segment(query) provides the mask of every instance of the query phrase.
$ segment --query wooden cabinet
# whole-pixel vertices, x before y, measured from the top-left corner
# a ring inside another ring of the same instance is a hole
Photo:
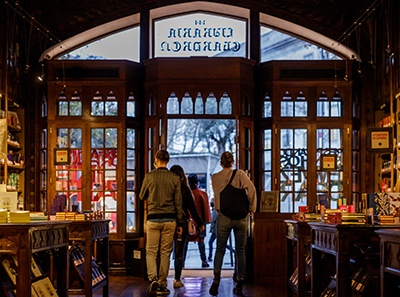
[[[272,213],[260,212],[254,214],[254,222],[252,225],[252,235],[250,245],[248,242],[248,254],[252,256],[252,259],[248,259],[248,269],[252,268],[253,274],[253,283],[265,286],[276,286],[283,287],[287,286],[286,269],[285,265],[286,261],[286,255],[284,251],[284,248],[286,244],[286,224],[284,220],[288,220],[292,218],[292,213]],[[249,268],[251,264],[253,266]]]
[[[11,267],[15,270],[16,281],[15,285],[7,281],[7,273],[0,273],[1,289],[4,296],[19,296],[30,297],[34,275],[32,268],[32,255],[38,255],[49,256],[44,261],[48,266],[42,270],[46,273],[46,277],[53,282],[57,291],[57,295],[61,297],[68,296],[68,288],[67,284],[68,274],[68,246],[69,242],[68,237],[69,222],[39,222],[11,224],[13,223],[0,224],[0,256],[12,258],[14,262]],[[35,259],[40,260],[40,257]]]
[[[290,297],[295,293],[295,295],[300,297],[305,296],[310,296],[311,270],[310,259],[310,226],[305,222],[301,222],[289,220],[286,220],[287,232],[286,239],[287,263],[286,267],[288,284],[287,285],[287,296]]]
[[[93,296],[93,292],[102,289],[104,297],[108,296],[108,286],[109,250],[109,220],[86,220],[84,221],[73,221],[69,229],[70,251],[71,258],[70,263],[70,272],[69,293],[72,295],[84,295],[88,297]]]
[[[381,286],[380,295],[381,297],[392,296],[400,296],[400,229],[393,229],[389,230],[379,230],[375,232],[380,235],[380,288]]]
[[[312,296],[332,296],[322,294],[323,292],[332,291],[338,296],[342,297],[351,296],[378,296],[380,288],[379,281],[379,260],[380,256],[379,247],[379,236],[375,231],[382,229],[390,229],[394,226],[358,225],[353,225],[317,223],[308,223],[311,228],[311,249],[312,271],[311,284]]]

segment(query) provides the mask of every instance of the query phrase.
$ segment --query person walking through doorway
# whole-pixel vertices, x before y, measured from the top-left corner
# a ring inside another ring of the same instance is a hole
[[[188,225],[186,222],[188,221],[190,216],[194,219],[200,231],[204,230],[205,228],[203,221],[199,215],[195,205],[192,193],[188,185],[186,176],[184,171],[182,167],[178,165],[173,165],[169,170],[179,176],[181,184],[182,202],[183,219],[184,221],[182,233],[181,235],[176,234],[174,241],[174,264],[175,276],[173,286],[175,288],[179,288],[184,286],[181,280],[181,277],[183,265],[183,255],[184,249],[187,244],[188,230]]]
[[[206,192],[198,188],[199,181],[198,180],[198,176],[195,174],[190,174],[188,177],[189,185],[193,195],[195,204],[199,214],[205,224],[210,223],[211,221],[211,217],[210,206],[208,196]],[[202,263],[202,267],[205,268],[210,266],[207,261],[205,249],[205,245],[204,240],[206,236],[206,227],[204,230],[200,230],[198,239],[198,247]]]
[[[220,281],[222,264],[225,252],[227,241],[232,230],[233,230],[235,239],[235,259],[237,262],[236,268],[237,274],[237,282],[233,292],[238,295],[242,295],[242,290],[246,268],[246,261],[245,252],[247,236],[247,217],[238,220],[232,219],[224,215],[220,211],[220,193],[229,182],[231,177],[234,172],[232,169],[234,162],[233,154],[229,152],[224,152],[220,159],[221,171],[212,175],[212,185],[214,192],[214,205],[215,209],[218,213],[217,228],[216,232],[217,238],[217,243],[214,261],[214,279],[209,291],[210,295],[217,296]],[[254,213],[256,210],[257,200],[255,187],[251,181],[243,170],[238,169],[232,181],[232,186],[239,188],[245,189],[250,203],[248,213]]]
[[[167,287],[167,277],[169,273],[170,260],[175,232],[180,236],[182,233],[182,206],[181,183],[178,176],[166,168],[170,158],[169,153],[165,150],[160,150],[156,152],[154,164],[156,169],[146,174],[139,194],[139,199],[147,201],[147,213],[146,232],[147,236],[146,245],[146,260],[148,279],[150,283],[148,291],[149,296],[163,295],[167,295],[171,292]],[[158,254],[160,259],[159,268],[157,265],[157,260]]]

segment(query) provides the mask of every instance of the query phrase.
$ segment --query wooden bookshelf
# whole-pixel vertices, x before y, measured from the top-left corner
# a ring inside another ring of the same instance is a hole
[[[287,229],[286,240],[287,260],[286,267],[288,283],[287,288],[287,296],[292,297],[294,292],[298,297],[306,296],[310,296],[310,274],[311,272],[310,261],[307,262],[307,259],[311,260],[310,255],[310,228],[308,223],[289,220],[285,220]]]
[[[109,220],[85,220],[83,221],[73,221],[71,224],[69,237],[70,243],[71,267],[70,272],[69,295],[84,295],[88,297],[93,296],[93,292],[103,289],[103,297],[107,297],[109,292],[108,290],[109,264]]]

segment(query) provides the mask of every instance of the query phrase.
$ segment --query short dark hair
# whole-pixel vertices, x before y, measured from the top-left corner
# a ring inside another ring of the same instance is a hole
[[[221,166],[227,168],[232,167],[233,163],[234,163],[234,159],[232,153],[231,153],[227,151],[221,154],[220,162]]]
[[[189,185],[193,186],[191,185],[197,185],[198,183],[198,178],[197,174],[189,174],[188,178],[189,184]]]
[[[160,150],[155,154],[155,158],[163,162],[169,162],[170,158],[168,151],[164,150]]]

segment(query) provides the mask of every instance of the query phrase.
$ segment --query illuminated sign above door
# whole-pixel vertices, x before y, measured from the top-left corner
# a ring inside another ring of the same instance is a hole
[[[155,57],[179,57],[202,56],[212,57],[215,56],[223,56],[246,57],[246,38],[247,22],[244,20],[203,13],[193,13],[191,14],[181,15],[170,18],[157,20],[154,23],[154,45]]]

